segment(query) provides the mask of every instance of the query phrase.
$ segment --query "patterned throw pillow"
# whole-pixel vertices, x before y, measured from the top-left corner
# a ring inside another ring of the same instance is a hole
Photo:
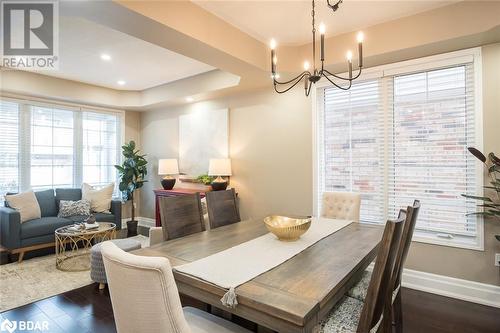
[[[90,216],[90,202],[86,200],[73,201],[69,201],[61,200],[59,206],[59,210],[58,217],[67,217],[83,215],[84,216]]]

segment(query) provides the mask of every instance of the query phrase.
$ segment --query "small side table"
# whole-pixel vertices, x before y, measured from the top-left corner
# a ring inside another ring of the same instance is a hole
[[[56,268],[63,271],[84,271],[90,269],[90,250],[94,244],[115,238],[116,230],[116,226],[114,223],[98,222],[99,227],[95,229],[76,231],[69,230],[67,226],[59,228],[55,230]],[[69,243],[69,249],[66,248]]]
[[[154,190],[155,196],[155,217],[156,221],[155,226],[160,228],[161,224],[161,219],[159,205],[159,197],[172,197],[177,196],[188,195],[198,193],[200,194],[200,198],[205,198],[205,193],[209,191],[209,189],[205,190],[204,189],[182,188],[175,188],[171,190],[158,189]]]

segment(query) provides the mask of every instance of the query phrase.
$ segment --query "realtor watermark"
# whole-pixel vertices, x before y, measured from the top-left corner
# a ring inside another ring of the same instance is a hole
[[[10,1],[6,0],[1,2],[1,35],[2,39],[1,46],[1,66],[16,69],[47,70],[58,70],[59,32],[59,9],[57,1]]]
[[[38,331],[36,332],[45,331],[49,331],[49,325],[48,321],[18,321],[6,319],[0,324],[0,332],[7,332],[12,333],[17,332],[21,332]]]

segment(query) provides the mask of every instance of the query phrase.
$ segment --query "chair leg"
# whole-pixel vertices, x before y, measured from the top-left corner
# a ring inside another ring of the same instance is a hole
[[[23,251],[24,252],[20,252],[19,255],[18,259],[18,263],[20,263],[24,260],[23,259],[25,252]]]
[[[393,303],[392,310],[393,319],[395,330],[396,333],[402,333],[403,331],[403,326],[402,307],[401,294],[401,290],[399,290]]]

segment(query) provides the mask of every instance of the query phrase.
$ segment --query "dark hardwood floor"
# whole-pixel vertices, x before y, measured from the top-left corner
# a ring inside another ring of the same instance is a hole
[[[43,332],[96,333],[116,332],[108,289],[99,291],[96,283],[88,286],[77,289],[2,313],[0,315],[1,323],[5,319],[14,320],[47,321],[49,325],[49,330]],[[404,332],[448,333],[479,333],[500,332],[500,309],[480,305],[418,291],[403,288],[403,294]],[[191,307],[197,303],[184,299]]]

